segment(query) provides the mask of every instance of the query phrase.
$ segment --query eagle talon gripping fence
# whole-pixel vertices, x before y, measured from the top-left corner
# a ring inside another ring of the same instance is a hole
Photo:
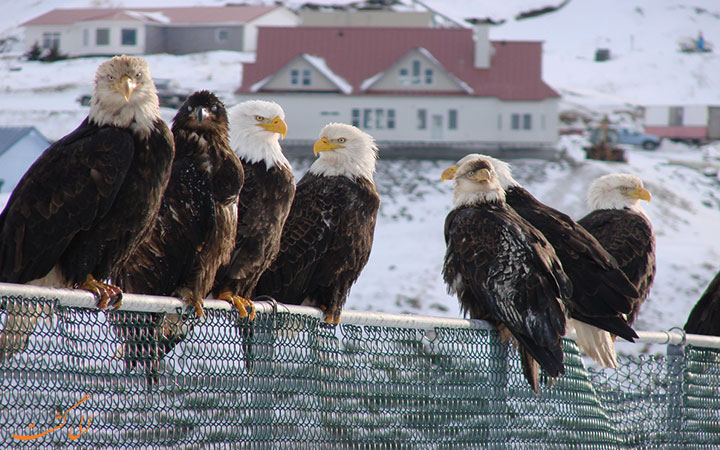
[[[686,336],[679,332],[640,333],[642,340],[666,344],[667,352],[648,356],[618,356],[618,370],[589,367],[572,340],[564,340],[566,374],[533,394],[522,376],[516,351],[500,343],[493,332],[477,321],[346,311],[339,327],[325,325],[318,310],[259,303],[257,318],[251,325],[222,301],[207,300],[207,315],[201,320],[192,319],[192,330],[159,362],[157,344],[150,339],[135,343],[134,367],[127,366],[117,325],[153,328],[147,313],[170,315],[184,312],[178,299],[125,295],[121,312],[96,312],[91,293],[0,283],[0,325],[5,329],[9,314],[26,316],[14,334],[27,337],[27,348],[0,362],[0,447],[59,448],[100,448],[405,449],[481,448],[504,449],[667,449],[720,448],[720,355],[718,338]],[[249,326],[254,327],[250,344],[243,340]],[[0,338],[8,346],[7,329]]]

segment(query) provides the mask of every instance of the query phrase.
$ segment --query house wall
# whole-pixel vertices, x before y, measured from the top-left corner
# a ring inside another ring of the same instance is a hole
[[[60,32],[60,51],[71,56],[132,54],[146,54],[145,44],[146,40],[144,23],[137,21],[86,21],[67,26],[35,25],[25,26],[25,42],[26,50],[29,50],[36,41],[42,45],[43,34],[47,32]],[[136,46],[122,45],[121,34],[124,28],[136,30]],[[109,29],[109,45],[100,45],[96,44],[96,29]]]
[[[245,24],[244,35],[244,45],[242,51],[253,52],[257,50],[257,43],[258,27],[265,26],[274,26],[278,27],[297,26],[300,22],[300,17],[287,8],[281,7],[273,10]]]
[[[147,24],[145,30],[145,46],[147,54],[162,53],[166,51],[167,45],[167,38],[166,27],[159,25],[151,25]]]
[[[318,91],[329,91],[334,92],[338,91],[338,87],[320,73],[309,63],[303,57],[297,57],[290,64],[286,64],[284,67],[274,74],[273,79],[262,88],[268,90],[299,91],[305,91],[309,90]],[[300,79],[298,85],[291,85],[291,70],[296,70],[300,71]],[[311,74],[310,81],[310,85],[302,85],[302,70],[310,70]]]
[[[43,152],[50,144],[45,138],[35,131],[31,131],[14,145],[5,151],[0,157],[0,178],[3,182],[0,188],[0,193],[10,193],[14,189],[21,178],[32,164]]]
[[[473,142],[504,145],[531,146],[536,145],[554,145],[557,141],[557,97],[537,102],[504,102],[497,99],[466,96],[402,96],[322,94],[286,94],[257,93],[248,95],[235,95],[238,102],[258,98],[279,102],[285,111],[288,128],[287,140],[316,140],[321,127],[330,122],[353,123],[352,109],[360,109],[360,128],[367,131],[380,141],[413,142]],[[532,115],[532,128],[516,130],[510,129],[512,113]],[[457,109],[457,130],[448,129],[449,109]],[[387,112],[390,108],[395,111],[395,129],[387,129]],[[426,110],[425,129],[419,128],[418,109]],[[369,127],[364,126],[364,109],[372,110],[369,116]],[[383,118],[378,129],[376,113],[378,109],[383,110]]]
[[[708,107],[705,105],[650,105],[645,107],[645,132],[661,137],[680,139],[702,139],[707,137],[709,117],[708,116]],[[670,126],[670,108],[674,106],[683,106],[683,121],[682,126]]]
[[[226,50],[243,51],[243,44],[244,34],[242,25],[220,25],[216,26],[167,26],[163,28],[166,47],[166,52],[172,54],[183,54],[208,51],[213,50]],[[228,39],[224,41],[219,40],[219,31],[224,29],[227,33]]]
[[[429,27],[433,25],[433,14],[429,12],[405,12],[375,11],[365,11],[350,10],[333,12],[323,11],[300,11],[300,22],[302,26],[332,26],[330,27],[357,26],[392,27]]]
[[[645,107],[645,126],[669,126],[670,108],[673,106],[683,106],[683,126],[706,126],[708,122],[708,107],[705,105],[650,105]]]

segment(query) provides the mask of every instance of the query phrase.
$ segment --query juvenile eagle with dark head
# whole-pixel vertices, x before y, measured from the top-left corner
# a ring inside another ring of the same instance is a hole
[[[458,161],[458,165],[473,159],[482,159],[492,164],[497,173],[499,182],[505,191],[507,204],[544,235],[553,247],[573,285],[573,293],[566,305],[570,318],[569,324],[576,330],[578,344],[583,351],[605,367],[618,367],[611,333],[632,341],[638,336],[627,323],[624,315],[629,314],[633,299],[638,296],[638,292],[619,267],[616,261],[589,232],[565,214],[540,202],[514,179],[508,163],[485,155],[471,154]],[[456,165],[443,172],[443,179],[452,178]]]
[[[638,295],[632,299],[630,311],[627,315],[627,321],[631,326],[636,319],[642,304],[647,298],[654,279],[656,269],[655,250],[655,238],[652,225],[648,217],[639,204],[640,200],[650,201],[651,195],[639,177],[633,175],[616,173],[603,176],[597,179],[590,185],[587,196],[588,203],[592,211],[577,222],[590,232],[615,259],[629,280],[635,285]]]
[[[486,320],[497,330],[503,341],[514,339],[518,345],[524,374],[534,392],[538,393],[538,364],[552,377],[557,377],[564,373],[561,339],[565,332],[566,322],[564,304],[572,293],[572,285],[552,247],[541,233],[506,204],[505,195],[492,164],[485,159],[473,159],[459,166],[455,175],[454,207],[447,216],[444,229],[447,248],[443,270],[443,276],[451,294],[457,294],[463,311],[472,318]]]
[[[179,297],[197,317],[204,316],[203,301],[210,292],[218,266],[228,262],[234,245],[237,223],[237,203],[244,179],[243,166],[228,144],[228,122],[224,103],[209,91],[199,91],[191,95],[178,110],[172,125],[176,152],[171,175],[154,228],[148,237],[131,256],[118,272],[117,283],[128,293]],[[117,312],[112,320],[120,338],[124,341],[123,355],[129,368],[143,364],[151,382],[155,380],[157,362],[188,334],[190,327],[176,314],[145,314]],[[134,325],[130,318],[146,318],[140,326]]]
[[[157,93],[146,62],[138,57],[120,56],[102,63],[97,69],[89,115],[78,128],[49,147],[26,172],[13,192],[0,218],[0,281],[58,287],[74,287],[92,291],[98,298],[98,308],[103,309],[110,305],[119,306],[122,292],[118,287],[105,283],[137,247],[151,229],[169,178],[174,150],[172,135],[160,115]],[[21,311],[8,311],[8,318],[0,339],[0,351],[6,357],[24,349],[37,320]]]
[[[339,323],[341,311],[351,287],[357,279],[369,258],[380,201],[373,179],[377,150],[373,137],[351,125],[332,122],[323,128],[313,150],[318,158],[299,182],[290,213],[282,233],[280,254],[260,278],[256,291],[257,295],[268,295],[283,303],[315,306],[324,311],[326,323]]]
[[[252,301],[253,292],[260,276],[275,258],[280,248],[280,237],[295,194],[295,183],[290,164],[283,154],[278,140],[286,135],[287,129],[282,108],[277,103],[252,99],[229,109],[230,143],[231,147],[241,160],[245,170],[245,182],[237,209],[237,230],[234,247],[229,261],[218,270],[212,292],[215,297],[233,303],[242,317],[254,318],[255,313]]]

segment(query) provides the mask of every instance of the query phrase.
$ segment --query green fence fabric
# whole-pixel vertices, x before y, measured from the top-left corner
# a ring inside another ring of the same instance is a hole
[[[40,303],[42,315],[25,351],[0,364],[0,447],[42,448],[119,448],[378,449],[447,449],[470,448],[513,449],[701,449],[720,448],[720,356],[716,350],[670,345],[666,354],[638,357],[620,355],[618,370],[587,368],[573,340],[564,340],[566,374],[534,395],[522,376],[516,351],[498,342],[494,332],[484,329],[433,328],[423,329],[349,325],[329,326],[316,317],[284,312],[259,313],[253,325],[252,364],[245,364],[242,334],[250,325],[231,311],[208,309],[205,319],[195,324],[194,331],[157,366],[157,384],[149,384],[143,367],[127,371],[118,351],[120,342],[110,322],[147,323],[145,312],[107,312],[64,306],[56,299],[1,295],[0,324],[5,324],[8,308]]]

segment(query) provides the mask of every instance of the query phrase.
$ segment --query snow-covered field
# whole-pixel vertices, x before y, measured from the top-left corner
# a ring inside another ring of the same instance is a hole
[[[563,94],[563,105],[595,111],[611,110],[620,106],[688,100],[720,103],[720,59],[717,53],[690,55],[677,53],[677,40],[703,31],[707,40],[720,46],[720,4],[712,0],[696,0],[692,8],[680,2],[648,0],[595,2],[591,0],[573,0],[558,12],[536,19],[512,21],[507,5],[497,11],[509,20],[491,31],[491,38],[545,40],[544,79]],[[518,180],[543,201],[577,218],[588,212],[583,202],[587,187],[594,178],[613,171],[640,174],[654,197],[646,209],[656,229],[658,270],[654,289],[639,318],[639,330],[661,330],[683,325],[692,306],[720,266],[720,239],[716,238],[720,215],[720,183],[714,173],[718,163],[704,157],[718,152],[719,147],[698,148],[666,142],[656,151],[629,150],[629,163],[610,163],[584,160],[579,137],[563,137],[558,146],[564,150],[558,161],[511,160]],[[451,204],[452,184],[440,184],[440,172],[453,161],[389,161],[380,159],[376,178],[383,200],[370,262],[352,291],[346,307],[350,309],[414,313],[455,317],[460,315],[456,300],[447,294],[440,273],[444,253],[443,222]],[[86,58],[50,63],[28,62],[0,53],[0,125],[34,125],[51,140],[58,139],[76,127],[88,112],[75,101],[78,96],[89,91],[94,71],[101,58]],[[147,56],[154,78],[174,78],[184,89],[213,89],[230,105],[235,103],[232,92],[240,83],[241,63],[252,60],[254,55],[223,51],[183,56],[155,55]],[[13,2],[0,22],[0,37],[9,35],[19,23],[56,6],[88,6],[92,0],[56,1]],[[591,60],[597,47],[610,47],[615,59],[602,64]],[[445,2],[455,15],[460,3],[472,5],[475,16],[480,2]],[[164,1],[160,4],[216,4],[220,2]],[[135,0],[112,3],[137,6],[147,2]],[[516,5],[539,4],[534,0],[515,0]],[[298,175],[307,168],[307,160],[297,164]],[[175,111],[163,109],[163,116],[170,121]]]

